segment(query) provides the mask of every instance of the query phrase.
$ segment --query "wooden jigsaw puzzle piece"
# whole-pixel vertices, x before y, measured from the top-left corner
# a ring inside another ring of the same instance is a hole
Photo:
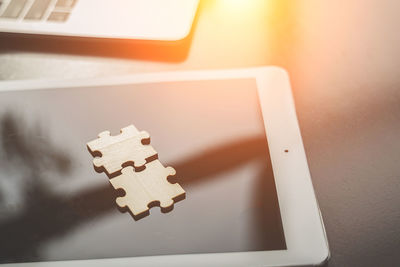
[[[116,198],[117,205],[122,208],[126,207],[129,208],[133,215],[136,216],[140,214],[149,210],[148,205],[152,200],[151,196],[145,191],[145,189],[141,183],[134,175],[134,171],[133,167],[127,167],[122,170],[122,175],[115,178],[110,179],[110,182],[115,189],[123,189],[125,192],[125,196]]]
[[[130,125],[126,127],[125,127],[120,130],[120,134],[113,136],[111,136],[109,131],[104,131],[98,134],[98,138],[94,140],[87,143],[88,149],[92,152],[99,151],[103,148],[115,143],[117,143],[130,138],[139,134],[139,132],[134,125]]]
[[[122,170],[122,174],[115,178],[110,179],[110,182],[115,189],[123,189],[125,192],[125,196],[119,197],[116,200],[117,205],[121,207],[121,208],[128,207],[134,216],[137,216],[143,213],[148,212],[150,203],[151,204],[158,202],[163,212],[167,211],[171,209],[175,200],[184,198],[185,192],[179,184],[170,184],[167,179],[170,176],[175,175],[175,170],[170,167],[165,168],[160,161],[156,160],[146,164],[146,168],[140,172],[135,172],[132,167],[127,167]]]
[[[150,144],[150,135],[144,131],[139,132],[133,125],[121,129],[121,135],[111,136],[109,131],[105,131],[99,134],[99,138],[88,143],[87,146],[92,154],[96,156],[96,152],[101,153],[101,157],[97,157],[92,161],[97,172],[105,171],[109,177],[111,177],[118,173],[125,165],[132,165],[138,169],[143,168],[147,161],[157,158],[157,153]]]

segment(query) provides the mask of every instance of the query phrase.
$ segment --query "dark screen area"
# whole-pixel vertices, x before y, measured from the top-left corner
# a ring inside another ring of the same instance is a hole
[[[144,256],[176,254],[276,250],[286,249],[274,179],[255,81],[250,79],[175,82],[144,84],[0,92],[0,263]],[[127,212],[122,212],[115,203],[115,199],[120,193],[113,189],[104,173],[95,172],[92,163],[93,159],[86,147],[86,143],[96,138],[101,131],[110,130],[114,135],[130,124],[150,133],[151,144],[158,153],[159,159],[164,166],[172,166],[178,171],[175,180],[186,190],[186,199],[175,203],[173,211],[162,213],[158,207],[151,208],[149,216],[136,220]]]

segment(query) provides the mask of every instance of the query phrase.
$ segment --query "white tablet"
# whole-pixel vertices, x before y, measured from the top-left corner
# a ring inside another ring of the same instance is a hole
[[[298,125],[288,75],[284,70],[273,66],[247,69],[156,73],[78,81],[0,81],[0,263],[28,266],[198,266],[276,266],[319,265],[328,259],[329,251],[323,224],[314,192]],[[173,211],[162,213],[158,207],[151,208],[149,216],[136,220],[127,212],[121,212],[114,203],[118,193],[110,185],[106,175],[94,171],[91,157],[85,145],[105,129],[116,135],[121,128],[131,124],[150,133],[152,146],[157,150],[159,159],[164,165],[174,167],[177,172],[177,182],[186,190],[186,199],[175,203]]]

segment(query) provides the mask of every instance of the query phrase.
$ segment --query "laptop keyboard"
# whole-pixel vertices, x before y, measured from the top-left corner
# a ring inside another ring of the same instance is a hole
[[[0,18],[4,19],[19,20],[28,22],[37,21],[63,22],[67,21],[71,12],[77,1],[78,0],[0,0]]]

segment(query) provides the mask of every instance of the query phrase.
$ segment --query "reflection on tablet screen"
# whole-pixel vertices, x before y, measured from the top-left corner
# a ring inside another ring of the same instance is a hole
[[[0,94],[0,263],[144,256],[175,254],[278,250],[286,249],[275,186],[255,80],[251,79],[198,81],[74,88],[5,92]],[[129,124],[133,124],[140,130],[147,130],[151,136],[151,143],[158,153],[161,162],[166,166],[173,166],[177,171],[177,182],[186,190],[186,200],[175,203],[173,211],[162,214],[158,207],[152,208],[149,216],[136,221],[127,213],[120,213],[115,202],[117,193],[111,186],[106,175],[97,173],[93,170],[92,159],[86,148],[86,142],[94,139],[100,131],[109,130],[114,134]]]

